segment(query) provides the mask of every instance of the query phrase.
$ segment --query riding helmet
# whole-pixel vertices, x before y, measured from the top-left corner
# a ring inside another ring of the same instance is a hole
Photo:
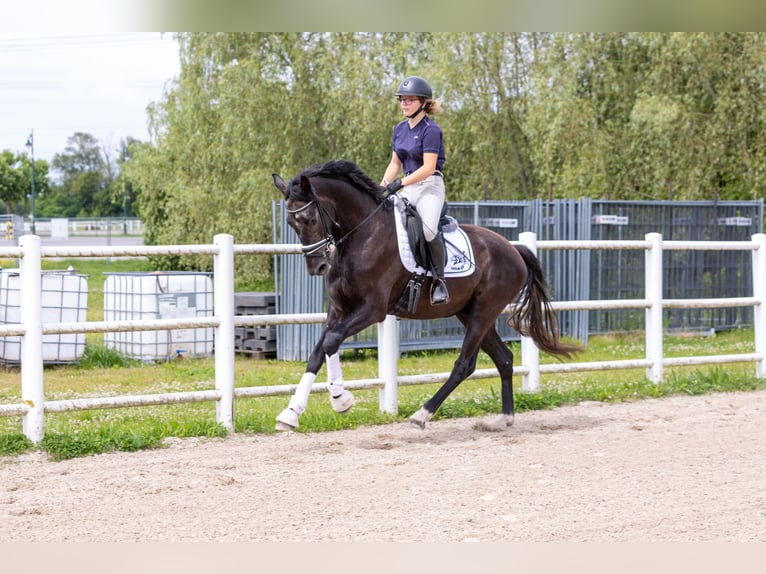
[[[432,99],[432,89],[428,82],[423,78],[416,76],[410,76],[403,80],[395,94],[397,96],[416,96],[428,99]]]

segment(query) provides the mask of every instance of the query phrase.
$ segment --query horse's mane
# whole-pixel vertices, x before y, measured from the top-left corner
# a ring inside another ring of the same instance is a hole
[[[370,195],[379,205],[385,198],[383,188],[369,177],[358,165],[351,161],[345,160],[331,160],[324,163],[317,163],[307,168],[294,177],[289,184],[292,193],[300,194],[300,187],[299,182],[302,177],[315,178],[342,179],[360,191]]]

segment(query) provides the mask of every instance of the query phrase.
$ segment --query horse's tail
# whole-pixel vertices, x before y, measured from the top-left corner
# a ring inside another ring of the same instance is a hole
[[[527,268],[527,281],[520,298],[516,304],[508,322],[513,328],[523,335],[532,338],[539,348],[551,354],[571,358],[572,354],[583,351],[581,346],[562,343],[559,338],[559,330],[557,318],[550,304],[550,300],[547,293],[547,287],[539,260],[531,250],[524,246],[515,246],[524,261]]]

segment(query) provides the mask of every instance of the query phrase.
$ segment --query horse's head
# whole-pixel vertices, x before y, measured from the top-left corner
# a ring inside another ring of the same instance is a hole
[[[291,181],[289,185],[277,174],[272,174],[275,186],[282,192],[286,200],[287,222],[295,231],[304,247],[303,251],[306,256],[307,271],[312,275],[325,275],[329,270],[330,264],[328,255],[332,246],[326,219],[322,214],[309,178],[302,175]]]
[[[379,208],[385,206],[383,189],[352,162],[344,160],[332,160],[322,164],[316,164],[302,171],[287,184],[278,174],[273,174],[274,184],[286,198],[287,223],[295,230],[303,246],[308,272],[314,275],[324,275],[329,271],[334,248],[350,244],[362,234],[354,234]]]

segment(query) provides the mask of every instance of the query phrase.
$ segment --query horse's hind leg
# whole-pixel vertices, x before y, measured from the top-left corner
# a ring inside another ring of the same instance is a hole
[[[460,383],[473,373],[475,369],[480,344],[484,337],[488,328],[492,328],[494,321],[488,325],[482,321],[476,321],[475,316],[469,317],[461,314],[456,316],[466,327],[466,333],[460,353],[447,380],[438,390],[433,397],[426,402],[421,409],[411,416],[409,422],[424,430],[426,422],[432,418],[435,412]]]
[[[491,357],[497,368],[501,378],[502,414],[490,423],[480,425],[483,430],[500,430],[513,424],[514,416],[514,403],[512,383],[513,367],[513,354],[498,334],[493,325],[481,340],[481,348]],[[478,349],[471,351],[475,343],[470,342],[467,334],[460,357],[455,361],[455,366],[447,380],[434,396],[426,402],[422,408],[410,417],[409,422],[424,430],[426,424],[448,396],[460,383],[474,372],[478,354]],[[463,317],[458,316],[462,323],[466,323]],[[462,359],[470,352],[469,359]]]
[[[478,353],[478,348],[469,358],[465,359],[463,352],[457,359],[451,372],[446,382],[439,388],[434,396],[430,399],[415,413],[409,418],[409,422],[422,430],[441,405],[460,383],[473,373],[475,369]]]
[[[475,429],[482,430],[499,431],[512,425],[514,421],[514,402],[512,377],[513,373],[513,354],[509,347],[503,342],[497,331],[493,328],[487,333],[482,342],[482,348],[490,357],[498,370],[501,380],[501,414],[488,422],[481,421],[475,425]]]

